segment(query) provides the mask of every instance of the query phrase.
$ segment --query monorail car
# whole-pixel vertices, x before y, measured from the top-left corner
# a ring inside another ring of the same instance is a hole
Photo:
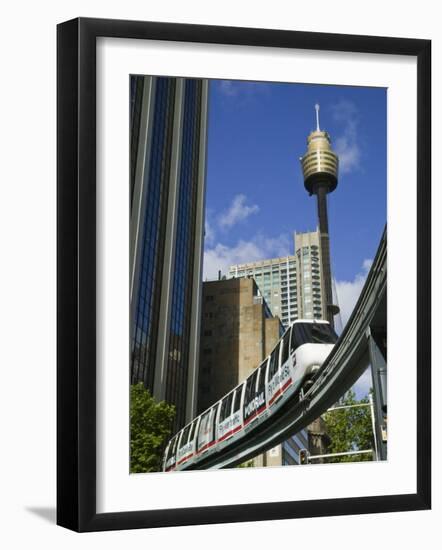
[[[270,354],[245,380],[212,406],[197,417],[171,438],[166,448],[163,459],[163,471],[170,471],[193,468],[201,461],[211,454],[217,453],[239,440],[268,421],[289,400],[298,401],[301,391],[306,385],[310,384],[316,372],[328,356],[338,337],[327,321],[320,320],[297,320],[287,329]]]

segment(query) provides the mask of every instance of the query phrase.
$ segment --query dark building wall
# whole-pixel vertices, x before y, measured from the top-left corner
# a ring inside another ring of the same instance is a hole
[[[193,341],[198,338],[198,333],[201,292],[201,265],[204,206],[207,105],[207,80],[154,77],[132,77],[130,122],[131,126],[131,232],[131,383],[142,382],[158,400],[166,400],[176,406],[177,413],[174,428],[179,429],[195,414],[197,377],[194,372],[199,348]]]
[[[201,127],[201,100],[202,86],[201,81],[193,80],[186,80],[184,86],[184,99],[180,167],[175,246],[174,275],[173,279],[167,363],[167,375],[165,399],[170,403],[185,403],[187,391],[190,335],[192,318],[193,286],[195,254],[200,254],[195,249],[196,212],[197,208],[198,191],[199,150]],[[182,426],[185,422],[185,408],[177,409],[176,426]]]
[[[132,361],[131,383],[141,382],[153,392],[155,363],[158,335],[156,328],[159,320],[163,265],[164,261],[166,224],[168,220],[168,199],[170,180],[173,126],[176,84],[175,79],[161,78],[156,81],[154,97],[149,97],[153,112],[151,123],[147,129],[150,138],[144,150],[138,153],[138,162],[143,162],[145,167],[142,175],[144,192],[141,206],[143,213],[136,259],[137,269],[136,294],[133,302]],[[138,201],[132,205],[132,210],[139,209]],[[142,116],[140,107],[135,115]]]

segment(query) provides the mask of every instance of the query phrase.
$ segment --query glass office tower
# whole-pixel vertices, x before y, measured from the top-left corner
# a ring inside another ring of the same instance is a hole
[[[131,125],[130,146],[131,167],[130,172],[130,197],[131,211],[130,244],[131,362],[131,383],[143,382],[157,400],[164,400],[176,406],[175,430],[179,428],[194,416],[196,409],[199,324],[200,320],[206,151],[208,84],[206,80],[162,77],[132,76],[130,84],[130,121]]]

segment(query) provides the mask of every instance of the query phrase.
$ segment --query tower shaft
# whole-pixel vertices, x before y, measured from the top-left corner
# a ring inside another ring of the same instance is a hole
[[[304,185],[309,194],[317,196],[317,208],[322,264],[323,288],[325,307],[323,307],[323,315],[334,327],[334,317],[339,311],[339,307],[333,304],[331,268],[327,205],[327,194],[335,190],[338,182],[338,157],[331,147],[331,141],[328,133],[320,129],[319,122],[319,105],[316,103],[316,130],[311,132],[307,139],[307,152],[300,158],[304,179]]]
[[[332,291],[331,269],[330,254],[329,231],[328,225],[327,202],[327,187],[323,185],[319,185],[316,189],[317,201],[317,209],[319,225],[320,243],[322,263],[323,279],[325,297],[326,313],[326,317],[332,326],[334,326],[334,311]]]

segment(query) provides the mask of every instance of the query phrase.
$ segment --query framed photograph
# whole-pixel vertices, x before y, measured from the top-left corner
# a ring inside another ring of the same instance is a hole
[[[431,299],[430,290],[431,216],[431,41],[425,40],[227,27],[79,18],[57,26],[58,242],[57,523],[75,531],[93,531],[430,509],[431,503]]]

